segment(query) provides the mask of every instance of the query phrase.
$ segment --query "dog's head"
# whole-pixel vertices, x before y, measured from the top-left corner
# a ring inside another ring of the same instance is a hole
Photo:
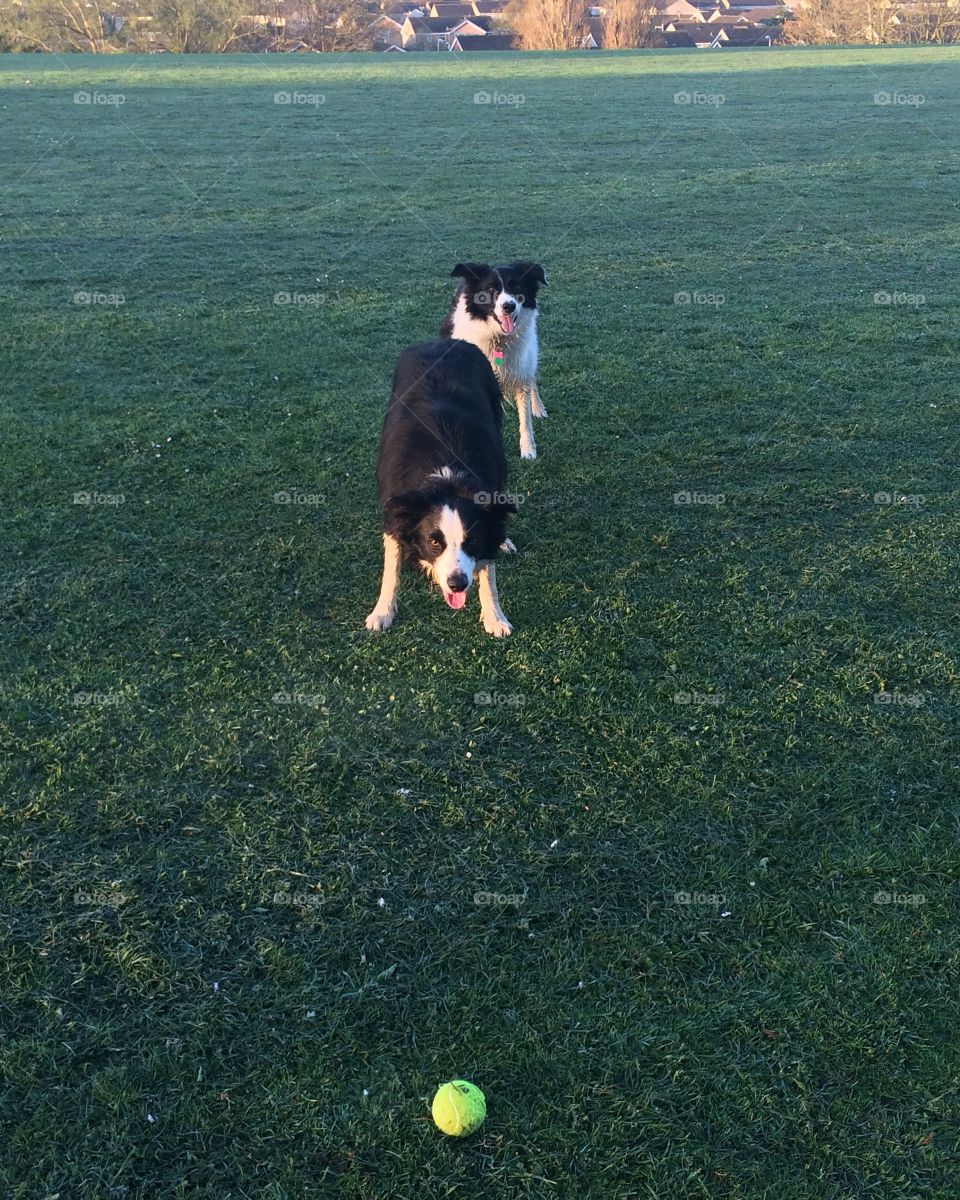
[[[517,509],[506,497],[484,492],[469,481],[457,479],[449,472],[434,484],[391,498],[385,506],[384,532],[398,539],[406,557],[419,564],[440,589],[449,607],[459,609],[463,607],[479,563],[494,560],[506,534],[507,514]]]
[[[537,289],[547,283],[543,267],[535,262],[519,261],[503,266],[495,267],[476,262],[458,263],[450,274],[465,280],[461,287],[467,311],[476,320],[496,322],[503,334],[510,336],[522,324],[527,314],[536,310]]]

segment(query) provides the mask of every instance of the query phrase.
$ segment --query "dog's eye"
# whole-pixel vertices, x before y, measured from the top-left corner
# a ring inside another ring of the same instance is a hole
[[[430,547],[438,550],[443,548],[443,542],[439,530],[429,535],[428,540]]]

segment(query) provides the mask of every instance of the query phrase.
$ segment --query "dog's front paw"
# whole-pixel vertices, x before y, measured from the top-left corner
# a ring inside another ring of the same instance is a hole
[[[389,629],[393,622],[395,613],[391,612],[379,612],[376,609],[367,616],[365,623],[367,630],[376,632],[380,632]]]
[[[532,413],[535,418],[548,418],[548,412],[538,398],[532,402]]]
[[[501,542],[499,549],[506,554],[513,554],[517,553],[517,547],[509,537],[502,544]]]
[[[512,627],[503,615],[483,615],[481,619],[485,630],[489,634],[495,637],[508,637],[512,632]]]
[[[521,446],[520,457],[525,460],[535,460],[537,457],[537,452],[535,446],[529,446],[525,447]]]

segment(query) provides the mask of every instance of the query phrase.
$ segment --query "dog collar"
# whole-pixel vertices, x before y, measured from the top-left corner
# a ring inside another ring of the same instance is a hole
[[[496,368],[502,368],[504,360],[503,357],[503,350],[501,346],[495,345],[493,349],[493,363]]]

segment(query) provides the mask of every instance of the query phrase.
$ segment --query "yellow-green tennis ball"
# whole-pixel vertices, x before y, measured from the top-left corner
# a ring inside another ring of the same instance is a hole
[[[450,1136],[465,1136],[471,1134],[482,1124],[486,1114],[486,1106],[484,1094],[473,1084],[464,1080],[455,1080],[440,1086],[432,1102],[432,1115],[435,1123],[442,1132]]]

